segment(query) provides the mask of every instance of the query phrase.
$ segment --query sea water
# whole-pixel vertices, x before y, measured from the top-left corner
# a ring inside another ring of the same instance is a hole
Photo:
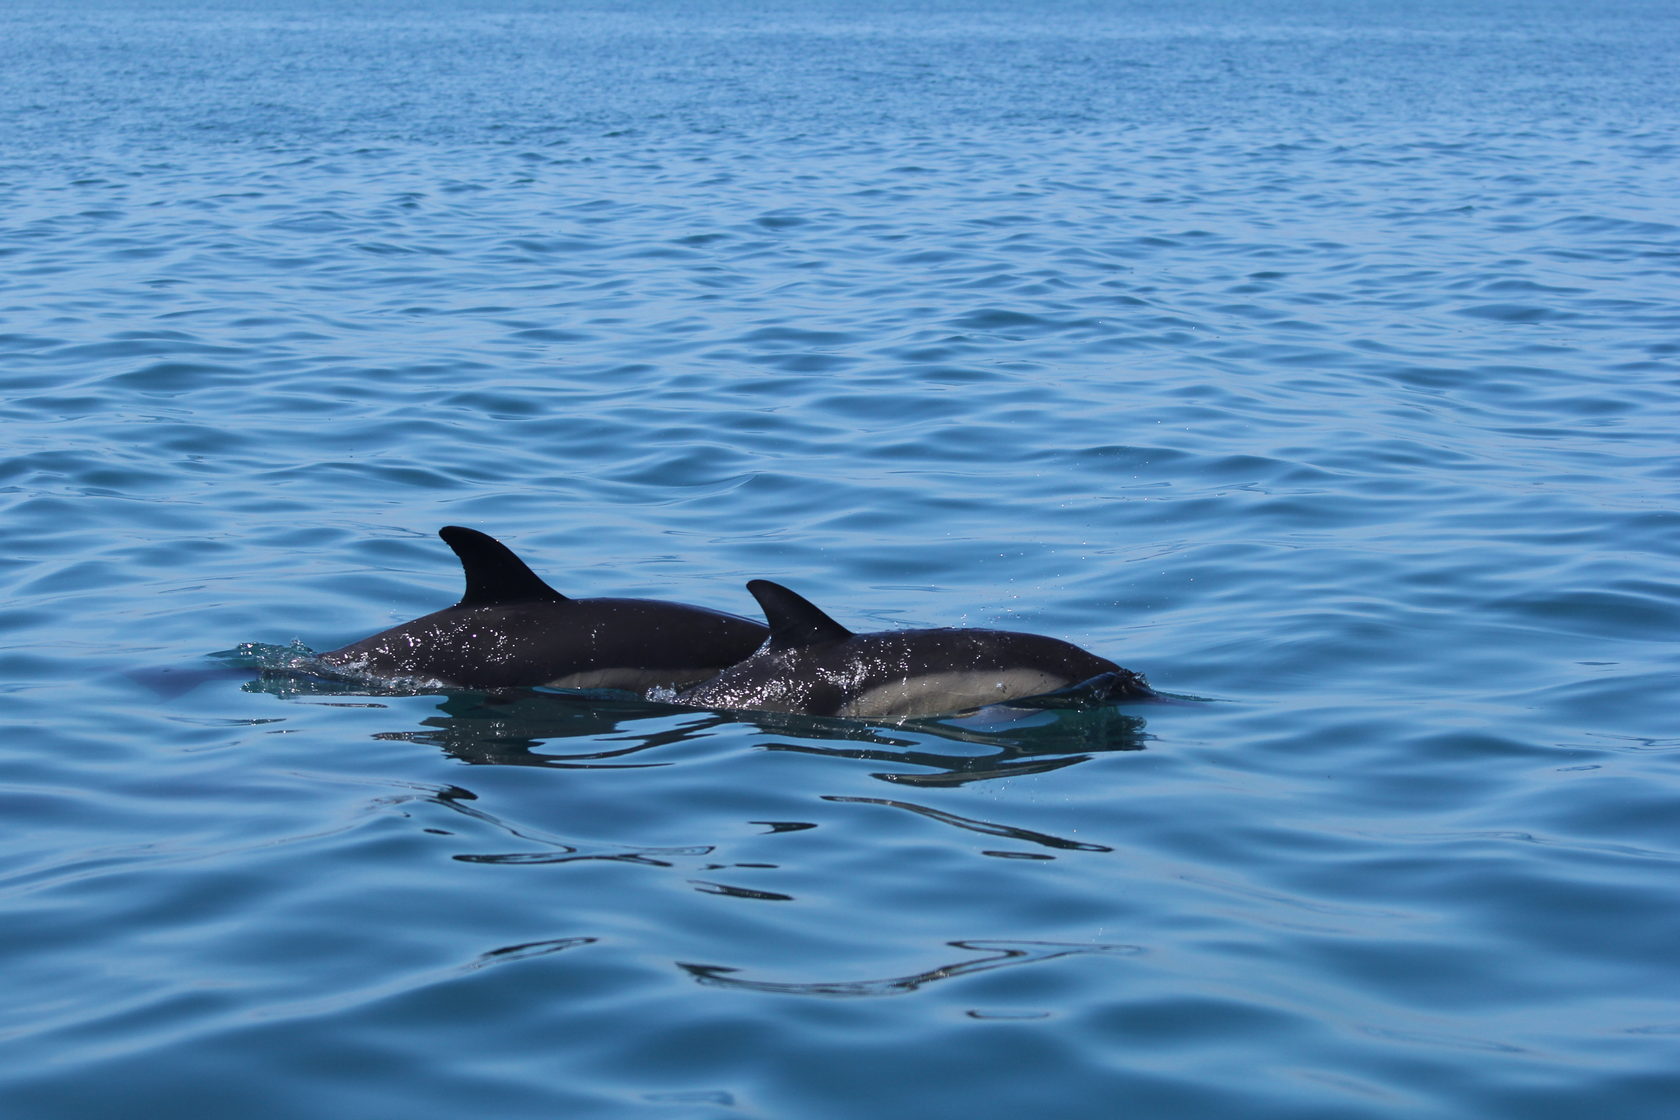
[[[0,727],[0,1114],[7,1117],[526,1118],[1660,1118],[1680,1109],[1680,588],[1680,105],[1680,13],[1671,2],[1173,3],[640,3],[81,0],[0,12]],[[452,522],[498,535],[566,594],[656,596],[752,614],[747,578],[786,582],[855,630],[975,624],[1061,636],[1143,673],[1175,702],[883,723],[720,714],[603,695],[360,692],[209,656],[248,643],[324,650],[455,601],[461,575],[434,530]]]

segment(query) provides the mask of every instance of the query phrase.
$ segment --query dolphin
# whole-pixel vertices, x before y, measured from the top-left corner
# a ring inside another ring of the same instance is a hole
[[[1065,691],[1089,700],[1144,698],[1155,695],[1141,676],[1067,642],[1040,635],[985,629],[949,628],[852,633],[795,592],[768,580],[753,580],[746,586],[765,612],[770,639],[751,656],[708,680],[675,694],[675,702],[701,708],[754,710],[827,716],[908,717],[939,715]]]
[[[460,688],[493,689],[545,686],[576,689],[603,688],[643,691],[654,687],[675,688],[704,679],[750,655],[766,638],[767,627],[747,618],[682,603],[630,598],[568,598],[547,585],[512,551],[496,539],[471,529],[448,525],[438,534],[461,560],[467,588],[459,603],[318,656],[318,662],[359,677],[398,678]]]

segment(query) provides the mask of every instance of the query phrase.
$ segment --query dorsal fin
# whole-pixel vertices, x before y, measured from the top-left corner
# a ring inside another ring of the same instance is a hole
[[[770,631],[769,648],[784,648],[828,641],[840,641],[852,636],[852,632],[846,629],[800,595],[774,582],[759,579],[748,582],[747,588],[763,609]]]
[[[566,597],[549,587],[508,547],[484,533],[458,526],[447,526],[439,530],[439,535],[460,559],[465,577],[465,593],[457,606],[470,607],[537,601],[564,602]]]

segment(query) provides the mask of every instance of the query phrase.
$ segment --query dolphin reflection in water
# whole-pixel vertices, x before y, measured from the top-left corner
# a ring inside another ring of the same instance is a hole
[[[358,682],[320,679],[281,666],[246,681],[243,689],[296,703],[392,709],[393,725],[370,733],[374,739],[425,744],[470,765],[511,765],[583,770],[629,769],[665,766],[720,729],[747,723],[755,727],[755,749],[874,764],[872,776],[901,787],[949,787],[1064,768],[1104,754],[1144,750],[1148,741],[1143,718],[1110,706],[992,707],[983,713],[884,726],[860,720],[817,720],[782,713],[697,711],[621,695],[517,690],[442,690],[429,715],[411,715],[415,692]]]

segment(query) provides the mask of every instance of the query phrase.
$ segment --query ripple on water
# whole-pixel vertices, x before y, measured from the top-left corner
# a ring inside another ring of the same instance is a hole
[[[1557,9],[1519,29],[1483,8],[1380,13],[1354,28],[1308,11],[1262,28],[1233,8],[1218,31],[1068,11],[1024,36],[1015,16],[809,10],[796,21],[718,13],[310,13],[305,44],[287,11],[186,20],[114,7],[14,25],[18,149],[4,166],[7,384],[0,466],[6,849],[8,1101],[26,1113],[617,1116],[1008,1114],[1309,1117],[1666,1116],[1672,1105],[1672,875],[1673,500],[1674,172],[1651,24],[1629,12]],[[610,697],[452,694],[306,680],[280,661],[202,662],[238,641],[330,647],[453,602],[460,570],[432,533],[451,522],[503,536],[567,594],[647,594],[750,612],[745,578],[786,580],[852,626],[988,624],[1065,636],[1142,671],[1181,703],[883,724],[726,715]],[[83,73],[71,58],[102,58],[78,120],[42,76]]]

